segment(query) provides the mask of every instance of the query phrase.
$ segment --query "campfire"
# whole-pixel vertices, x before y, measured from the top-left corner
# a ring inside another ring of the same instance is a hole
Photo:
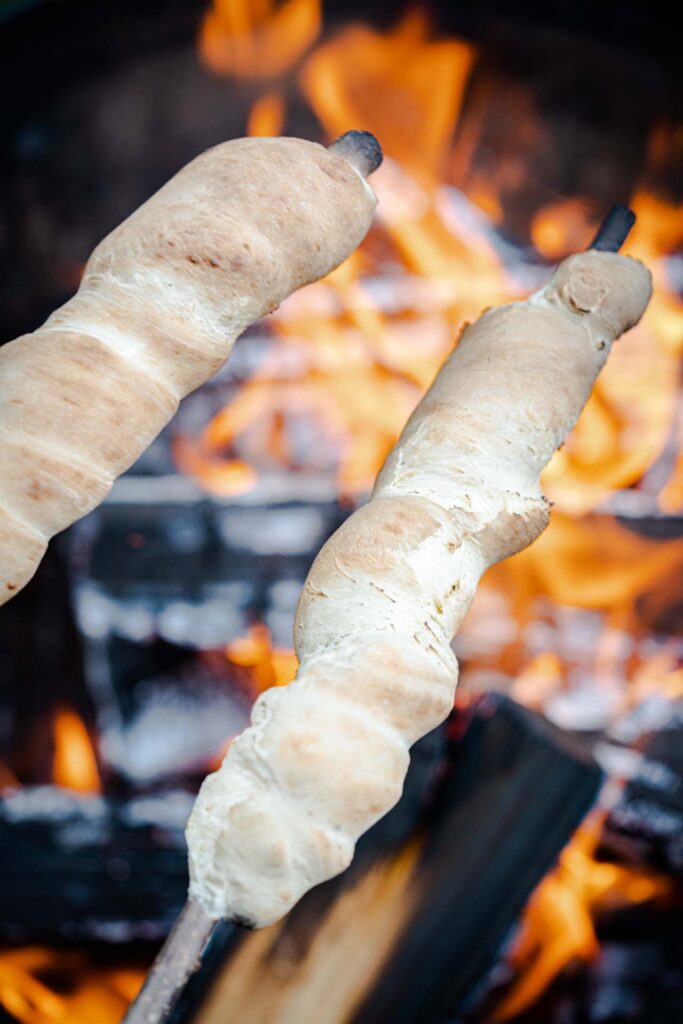
[[[618,45],[540,28],[523,43],[511,24],[486,32],[486,19],[435,23],[422,5],[375,20],[336,9],[325,22],[319,0],[208,0],[200,5],[151,5],[108,39],[105,21],[74,27],[78,2],[9,14],[5,78],[25,79],[11,52],[30,45],[53,72],[74,52],[102,54],[48,96],[34,83],[12,117],[13,150],[3,174],[3,342],[29,329],[72,292],[93,244],[193,154],[229,136],[292,134],[328,143],[353,126],[381,139],[386,159],[372,179],[379,201],[376,223],[357,252],[329,276],[290,297],[239,341],[229,365],[184,402],[176,419],[98,510],[58,541],[30,588],[0,612],[0,664],[3,674],[0,817],[1,915],[0,1014],[24,1024],[118,1022],[185,898],[183,830],[200,779],[218,764],[260,692],[293,679],[292,620],[303,579],[320,544],[363,502],[406,420],[456,341],[458,330],[488,307],[524,297],[547,281],[554,263],[587,246],[612,202],[629,203],[637,219],[625,250],[648,263],[656,289],[645,319],[616,346],[572,435],[544,473],[544,490],[554,507],[550,525],[532,547],[488,571],[455,646],[461,668],[457,704],[448,724],[418,744],[403,800],[370,834],[349,873],[309,893],[282,923],[253,934],[222,925],[172,1021],[310,1024],[602,1020],[676,1020],[683,997],[672,950],[680,939],[682,789],[680,592],[683,540],[680,386],[683,213],[675,177],[682,137],[645,54],[641,78]],[[580,103],[582,83],[601,95],[595,110]]]

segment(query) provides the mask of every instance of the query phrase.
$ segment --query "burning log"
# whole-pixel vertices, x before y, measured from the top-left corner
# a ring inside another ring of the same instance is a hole
[[[166,934],[184,902],[187,884],[187,868],[183,829],[192,801],[190,793],[178,790],[123,800],[73,792],[56,786],[22,787],[2,793],[0,804],[0,937],[5,942],[54,942],[92,940],[121,943],[135,939],[159,940]]]
[[[361,842],[356,860],[345,874],[309,892],[282,922],[253,934],[228,924],[219,926],[204,955],[203,966],[188,985],[168,1023],[218,1024],[228,1017],[249,1024],[277,1021],[282,1024],[373,1024],[379,1020],[400,1024],[439,1022],[463,1004],[487,970],[533,888],[548,869],[595,797],[602,775],[582,748],[536,715],[499,696],[488,696],[453,720],[449,731],[437,730],[416,745],[402,800]]]
[[[291,647],[291,628],[298,595],[315,552],[346,514],[335,501],[291,500],[300,483],[292,474],[288,493],[269,498],[252,494],[223,502],[208,500],[186,478],[125,477],[94,517],[71,534],[71,560],[76,616],[81,632],[88,683],[96,702],[102,767],[137,785],[148,785],[161,778],[179,780],[201,770],[203,776],[224,750],[226,739],[245,728],[251,703],[267,684],[283,681],[281,673],[252,686],[239,665],[230,660],[234,644],[249,638],[259,621],[285,665],[296,662]],[[188,493],[168,499],[163,487],[170,482],[188,485]],[[9,616],[23,595],[6,607]],[[127,497],[136,487],[143,500]]]
[[[634,774],[627,783],[619,801],[612,810],[606,822],[602,838],[605,851],[628,862],[645,863],[657,870],[666,872],[683,883],[683,703],[667,707],[666,723],[647,739],[642,757]]]

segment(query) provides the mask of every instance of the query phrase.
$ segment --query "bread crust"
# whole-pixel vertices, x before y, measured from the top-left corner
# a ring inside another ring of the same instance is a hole
[[[379,475],[370,503],[353,514],[324,546],[310,570],[295,616],[295,644],[300,663],[296,679],[287,689],[266,691],[253,706],[252,725],[233,743],[221,768],[204,782],[189,823],[190,893],[210,914],[262,926],[275,922],[310,888],[346,867],[358,837],[398,801],[408,762],[408,747],[447,716],[452,706],[458,670],[450,643],[469,607],[481,575],[490,565],[530,544],[546,526],[550,508],[540,489],[540,472],[575,423],[615,338],[638,321],[651,295],[650,274],[641,263],[612,253],[587,252],[563,262],[547,287],[526,301],[488,311],[462,334],[459,344],[414,412]]]
[[[97,246],[86,266],[79,292],[34,332],[0,348],[0,511],[4,525],[0,534],[0,604],[15,595],[33,575],[50,537],[103,501],[115,478],[134,462],[172,417],[182,397],[208,379],[225,361],[237,336],[252,322],[275,309],[290,292],[325,275],[345,259],[367,234],[377,200],[360,173],[343,157],[317,144],[297,139],[248,138],[225,143],[200,155]]]

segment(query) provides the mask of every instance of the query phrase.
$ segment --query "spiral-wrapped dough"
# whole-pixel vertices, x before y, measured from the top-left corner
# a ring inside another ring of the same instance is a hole
[[[295,645],[301,666],[290,687],[266,691],[254,705],[251,727],[234,741],[221,768],[204,781],[188,826],[192,896],[212,917],[227,917],[258,928],[278,920],[310,887],[342,871],[350,863],[357,838],[393,806],[400,796],[412,743],[444,719],[452,706],[458,667],[450,645],[486,568],[531,543],[547,525],[549,508],[538,484],[541,471],[573,426],[615,339],[639,320],[650,298],[650,274],[640,262],[615,254],[591,251],[566,259],[543,290],[527,300],[488,311],[462,334],[459,344],[416,409],[380,473],[370,502],[351,516],[324,546],[306,579],[295,622]]]
[[[377,200],[361,172],[368,153],[357,148],[377,143],[365,133],[350,133],[330,150],[300,139],[238,139],[209,150],[190,163],[97,247],[87,263],[79,292],[35,331],[0,348],[0,604],[9,599],[32,577],[51,536],[101,503],[117,476],[130,466],[171,419],[181,398],[211,376],[225,361],[237,336],[252,322],[274,309],[292,291],[325,275],[352,252],[369,228]]]

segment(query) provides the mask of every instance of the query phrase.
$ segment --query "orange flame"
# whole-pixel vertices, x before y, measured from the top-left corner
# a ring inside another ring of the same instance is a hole
[[[526,907],[520,929],[508,960],[519,973],[518,979],[499,1003],[493,1016],[494,1021],[511,1020],[532,1005],[567,964],[579,960],[588,961],[597,953],[599,946],[593,924],[593,916],[604,908],[646,902],[671,896],[674,885],[667,879],[648,871],[595,860],[595,852],[599,839],[602,816],[596,813],[577,833],[562,855],[558,867],[545,877]]]
[[[265,624],[259,623],[252,625],[246,635],[231,642],[225,648],[226,657],[230,663],[247,671],[257,693],[274,686],[284,686],[289,684],[295,676],[297,665],[297,657],[291,649],[273,647],[271,634]]]
[[[490,226],[506,224],[511,201],[524,190],[529,167],[548,150],[548,134],[532,92],[516,84],[506,96],[507,123],[502,134],[504,152],[491,168],[476,161],[497,96],[469,87],[477,49],[457,39],[432,39],[425,15],[412,12],[388,33],[352,24],[311,52],[298,75],[297,84],[330,139],[354,126],[375,132],[387,157],[372,181],[379,198],[377,221],[364,246],[326,280],[291,297],[269,322],[275,341],[262,365],[240,394],[191,444],[210,467],[240,457],[248,465],[320,472],[335,466],[341,496],[365,494],[407,417],[452,345],[454,329],[489,305],[513,300],[529,291],[506,265]],[[678,394],[683,343],[683,307],[676,294],[668,258],[683,247],[683,206],[668,204],[643,183],[631,200],[638,220],[625,249],[652,268],[656,292],[642,324],[619,341],[572,436],[546,469],[543,486],[556,507],[549,527],[534,546],[488,573],[473,609],[495,599],[498,624],[509,608],[510,638],[482,666],[507,682],[516,698],[541,710],[571,684],[572,665],[551,646],[532,655],[524,652],[523,628],[538,617],[539,601],[602,616],[603,629],[593,644],[591,674],[618,715],[653,693],[675,698],[683,685],[674,650],[637,645],[680,590],[683,539],[657,540],[638,526],[642,513],[678,512],[683,505],[683,422]],[[640,901],[664,895],[668,884],[647,874],[595,861],[596,828],[594,824],[575,839],[530,903],[513,957],[521,976],[500,1005],[497,1020],[509,1019],[530,1005],[569,961],[590,959],[598,948],[592,918],[608,900]],[[602,213],[588,196],[555,197],[530,209],[526,231],[539,257],[554,262],[588,245]],[[251,672],[256,690],[273,684],[271,641],[263,626],[257,627],[227,655]],[[683,147],[683,133],[659,124],[652,133],[647,168],[661,180],[672,151]],[[281,116],[276,93],[251,109],[250,132],[271,131]],[[633,511],[635,526],[614,516],[614,501],[623,497]],[[303,461],[293,436],[315,437]],[[204,470],[206,487],[213,488],[213,472]]]
[[[414,11],[387,33],[351,24],[310,52],[321,30],[321,0],[214,0],[200,29],[199,52],[209,70],[267,85],[248,113],[247,133],[273,136],[283,130],[290,88],[305,98],[329,139],[351,128],[371,129],[380,139],[388,158],[372,180],[379,198],[377,222],[362,248],[325,280],[291,297],[269,321],[274,342],[264,362],[240,394],[195,437],[177,436],[174,449],[178,466],[218,496],[247,492],[271,466],[318,473],[336,470],[340,495],[364,495],[409,414],[452,346],[455,329],[489,305],[513,300],[528,291],[501,255],[491,226],[504,224],[509,205],[523,191],[528,165],[548,147],[547,136],[535,98],[519,84],[506,93],[505,153],[483,169],[472,157],[482,144],[488,105],[499,99],[483,91],[465,101],[478,52],[462,39],[433,39],[425,15]],[[664,541],[644,537],[611,514],[614,496],[641,501],[653,512],[675,513],[683,507],[682,419],[678,399],[683,331],[683,307],[675,292],[670,257],[683,247],[683,206],[668,203],[644,181],[630,202],[639,217],[626,251],[645,260],[654,272],[655,295],[642,324],[618,343],[575,430],[545,472],[544,487],[556,506],[550,526],[533,547],[489,572],[474,607],[493,599],[510,606],[511,637],[490,662],[518,699],[540,709],[569,682],[567,660],[550,647],[530,657],[520,653],[524,628],[536,615],[539,600],[600,615],[605,621],[594,651],[595,678],[605,684],[618,675],[623,685],[614,706],[621,710],[655,693],[674,698],[682,693],[683,674],[672,650],[629,654],[627,665],[618,661],[611,644],[621,630],[635,641],[680,591],[683,539]],[[508,1020],[529,1006],[568,962],[592,958],[598,948],[592,917],[615,900],[639,902],[667,895],[668,882],[594,859],[599,823],[594,822],[577,836],[530,902],[511,960],[521,975],[498,1008],[496,1020]],[[39,977],[59,962],[57,953],[29,949],[0,956],[0,1004],[22,1022],[117,1020],[142,980],[138,971],[81,973],[68,994],[53,992]],[[600,216],[589,197],[554,198],[533,209],[525,227],[539,257],[551,262],[586,246]],[[258,623],[224,650],[229,662],[246,675],[255,693],[291,681],[297,665],[293,651],[275,647],[266,626]],[[55,722],[54,781],[86,792],[100,788],[96,759],[85,727],[73,712],[61,711]],[[683,148],[682,130],[660,123],[651,134],[646,173],[661,181],[672,156]],[[274,81],[299,65],[295,82]]]
[[[54,740],[53,779],[56,784],[82,792],[98,792],[102,789],[94,750],[84,723],[72,710],[60,710],[56,716],[54,724]]]
[[[550,261],[558,262],[573,253],[585,248],[586,242],[596,227],[595,213],[587,203],[581,203],[571,200],[563,200],[551,204],[538,211],[533,217],[530,228],[531,238],[538,253]]]
[[[60,1021],[70,1024],[117,1024],[131,1001],[135,998],[144,978],[144,972],[137,968],[98,969],[89,964],[83,954],[53,951],[37,947],[28,947],[0,953],[0,1004],[13,1018],[25,1024],[49,1024]],[[61,988],[56,992],[40,976],[59,972]]]
[[[285,116],[285,104],[281,93],[273,90],[262,95],[253,105],[250,111],[247,124],[247,135],[252,136],[261,136],[270,137],[277,136],[282,132]]]
[[[321,24],[320,0],[285,0],[279,5],[270,0],[214,0],[211,10],[206,15],[201,28],[199,42],[200,54],[206,66],[216,73],[229,74],[246,79],[264,79],[281,75],[298,61],[319,35]]]
[[[210,491],[228,493],[252,487],[258,470],[278,466],[315,473],[336,469],[339,494],[354,497],[366,493],[407,417],[452,345],[454,326],[478,316],[483,306],[508,301],[529,290],[514,281],[494,244],[490,221],[502,223],[505,204],[525,187],[529,160],[546,152],[549,137],[534,95],[520,84],[512,85],[505,104],[516,114],[503,125],[503,148],[490,169],[474,160],[498,97],[470,83],[478,54],[473,46],[458,39],[433,39],[424,13],[412,12],[387,32],[350,24],[311,52],[298,75],[297,85],[331,138],[352,126],[370,129],[381,138],[388,159],[372,179],[379,198],[378,219],[365,245],[326,280],[291,297],[269,322],[275,343],[254,377],[197,439],[178,438],[178,465],[199,476]],[[670,594],[683,561],[682,542],[651,540],[614,521],[610,502],[627,488],[630,506],[671,513],[683,505],[682,417],[678,409],[679,368],[683,339],[683,308],[672,285],[667,257],[683,246],[683,206],[668,204],[643,184],[631,200],[638,218],[626,251],[645,260],[654,272],[655,295],[642,324],[619,341],[572,436],[546,469],[543,486],[556,507],[549,529],[531,549],[489,573],[483,589],[510,595],[515,622],[523,625],[538,597],[604,614],[612,625],[636,630],[645,597],[653,615],[657,588]],[[589,197],[556,198],[529,215],[528,232],[539,254],[552,261],[588,244],[600,214]],[[652,130],[646,173],[662,180],[672,152],[683,146],[683,132],[661,123]],[[540,707],[539,686],[546,696],[565,684],[563,671],[522,665],[518,691]],[[271,130],[279,117],[280,92],[266,94],[251,111],[250,130]],[[373,276],[379,275],[388,298],[373,288]],[[298,434],[316,444],[296,443]]]
[[[199,479],[206,490],[218,496],[227,496],[245,493],[252,489],[257,478],[257,473],[251,465],[240,459],[228,459],[223,456],[222,447],[214,441],[218,432],[212,421],[207,431],[198,439],[189,438],[182,435],[174,439],[173,448],[176,464],[180,470]]]
[[[330,138],[354,125],[377,133],[388,157],[372,180],[379,197],[378,220],[365,245],[326,280],[291,297],[269,322],[275,341],[264,363],[235,400],[210,423],[199,439],[177,438],[179,467],[198,476],[211,492],[227,494],[252,488],[258,470],[274,465],[316,473],[335,468],[341,496],[365,494],[407,417],[452,345],[454,326],[477,316],[484,305],[508,301],[529,290],[514,283],[492,242],[490,221],[501,221],[504,202],[523,187],[528,158],[547,149],[547,133],[533,95],[517,84],[506,98],[516,113],[503,137],[508,152],[496,160],[491,174],[482,172],[473,157],[496,97],[476,88],[463,106],[478,51],[459,39],[432,39],[425,14],[414,11],[387,33],[352,24],[318,46],[305,61],[297,83]],[[682,416],[677,412],[680,356],[683,345],[683,309],[670,283],[666,256],[683,246],[683,206],[670,205],[641,186],[631,202],[639,218],[626,248],[653,268],[656,290],[644,322],[618,343],[572,436],[544,473],[544,487],[557,508],[549,529],[532,549],[490,575],[486,586],[502,587],[514,597],[515,616],[522,622],[533,600],[542,594],[562,603],[601,611],[631,626],[637,598],[683,562],[683,547],[638,537],[605,513],[613,496],[627,487],[656,509],[671,513],[683,505]],[[599,215],[589,198],[555,199],[530,217],[529,232],[539,254],[553,260],[588,244]],[[672,151],[681,145],[681,133],[662,123],[652,133],[648,167],[661,176]],[[252,132],[273,131],[281,117],[281,92],[264,95],[251,110],[249,126]],[[247,24],[255,47],[266,56],[267,48],[253,33],[271,18],[274,9],[268,4],[244,17],[223,20],[224,30],[238,41]],[[468,195],[469,207],[453,206],[452,182]],[[380,273],[390,297],[380,300],[370,283]],[[302,449],[292,440],[297,434],[317,440]]]
[[[323,45],[308,59],[301,76],[302,90],[332,139],[352,126],[371,131],[379,138],[386,153],[419,179],[432,183],[438,180],[448,153],[467,79],[474,57],[474,47],[457,40],[430,41],[428,21],[424,12],[414,11],[406,16],[396,29],[384,35],[360,25],[347,28],[330,42]]]
[[[4,761],[0,760],[0,792],[6,788],[11,788],[18,784],[18,780],[16,776],[9,766]]]
[[[215,417],[198,439],[179,438],[179,465],[199,475],[208,489],[228,493],[221,473],[236,476],[239,488],[254,485],[249,466],[326,471],[333,461],[341,496],[365,493],[407,417],[451,347],[455,328],[489,305],[513,300],[529,290],[514,279],[495,243],[490,225],[503,225],[511,199],[523,192],[529,167],[547,151],[548,135],[532,91],[515,84],[505,96],[504,154],[484,168],[476,160],[496,96],[475,88],[464,103],[478,54],[474,46],[457,39],[432,39],[425,14],[413,11],[388,33],[352,24],[308,54],[296,84],[330,139],[354,126],[375,132],[387,157],[372,181],[379,198],[377,222],[364,246],[326,280],[291,297],[269,322],[275,342],[261,367],[233,402]],[[678,397],[683,331],[683,308],[671,280],[667,257],[683,247],[683,206],[670,205],[643,185],[631,199],[638,218],[626,249],[653,269],[656,293],[642,324],[618,343],[573,434],[544,474],[544,488],[556,506],[549,528],[531,548],[488,573],[474,607],[496,598],[499,623],[505,607],[510,607],[511,638],[485,666],[510,679],[514,697],[539,709],[570,684],[568,660],[550,647],[520,662],[523,627],[538,614],[538,600],[603,616],[603,630],[594,644],[592,674],[611,695],[615,714],[656,693],[674,698],[682,692],[683,676],[672,649],[640,655],[634,645],[625,662],[621,635],[637,638],[679,592],[683,539],[662,542],[614,518],[611,504],[623,491],[635,510],[674,512],[683,508],[683,424]],[[597,818],[577,835],[530,902],[511,958],[520,975],[499,1006],[494,1019],[509,1020],[532,1004],[568,962],[591,959],[599,949],[592,918],[608,903],[645,901],[667,895],[670,885],[658,877],[595,860],[599,822]],[[554,198],[531,209],[526,230],[538,256],[553,263],[587,246],[602,213],[589,197]],[[276,59],[256,30],[272,16],[267,2],[258,18],[222,21],[222,56],[207,60],[215,68],[243,74],[278,72],[294,62],[285,40]],[[281,682],[269,631],[260,624],[225,651],[232,663],[248,672],[256,691]],[[656,179],[683,145],[683,132],[658,124],[651,135],[648,166]],[[254,135],[280,131],[285,111],[281,93],[264,94],[252,108],[247,128]],[[302,432],[316,441],[303,460],[293,436]],[[297,665],[292,652],[282,652],[286,682]],[[379,276],[386,294],[372,287]]]

